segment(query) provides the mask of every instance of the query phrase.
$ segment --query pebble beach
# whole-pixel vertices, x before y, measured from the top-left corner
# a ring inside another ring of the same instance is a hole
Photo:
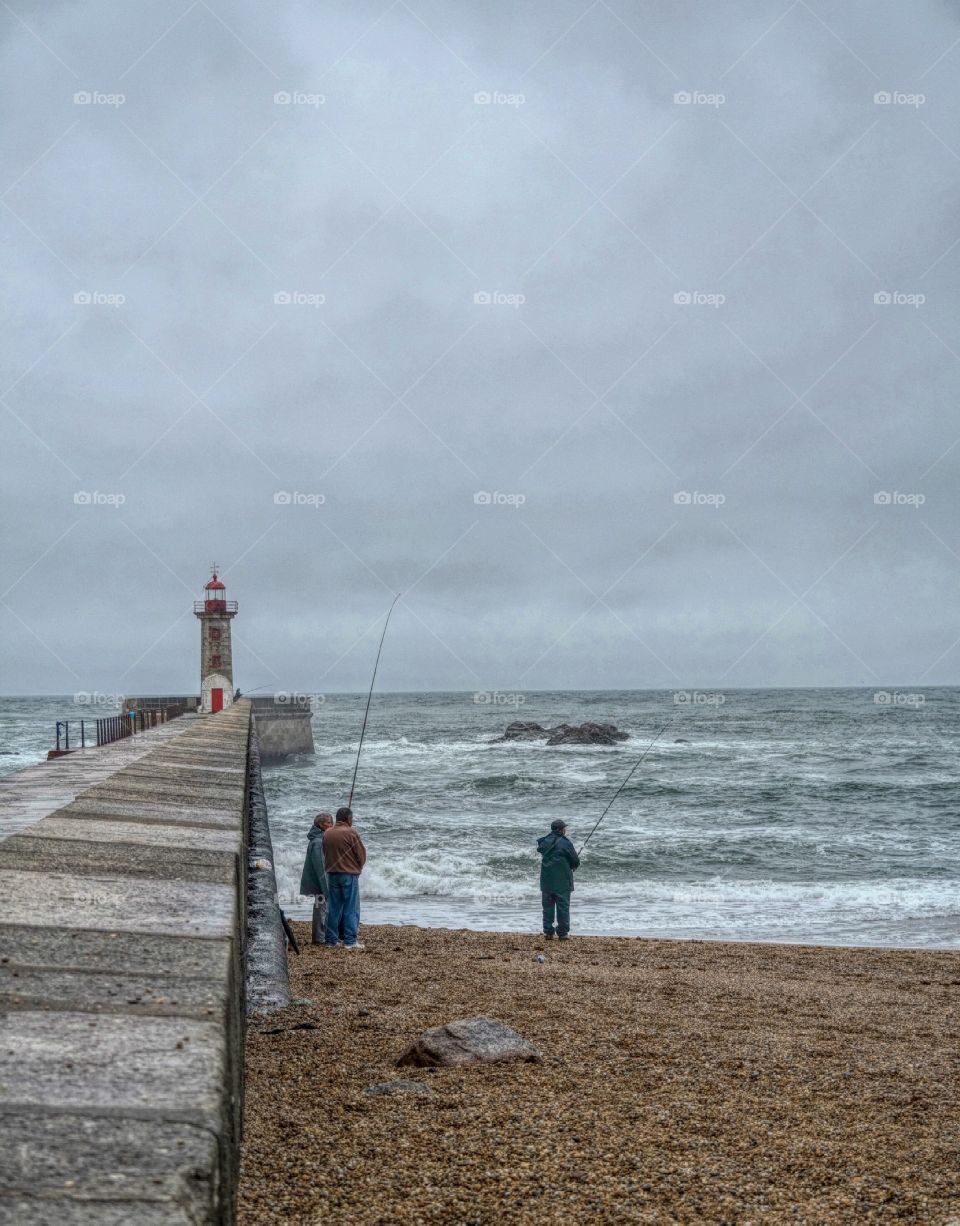
[[[814,947],[583,937],[562,944],[535,936],[365,925],[365,953],[311,946],[307,924],[296,925],[303,954],[290,957],[294,1005],[253,1023],[248,1035],[245,1134],[238,1220],[242,1224],[335,1222],[444,1224],[611,1222],[953,1223],[960,1220],[960,954],[953,952]],[[394,1060],[424,1028],[475,1015],[497,1017],[537,1045],[544,1063],[398,1070]],[[387,1092],[369,1091],[400,1078],[407,1084]]]

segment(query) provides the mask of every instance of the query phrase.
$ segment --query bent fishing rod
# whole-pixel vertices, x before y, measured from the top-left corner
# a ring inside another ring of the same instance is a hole
[[[378,649],[367,699],[361,730],[356,759],[347,806],[351,807],[355,788],[361,753],[378,667],[388,625],[394,608],[402,593],[397,593],[388,611]]]
[[[646,747],[642,754],[618,788],[577,852],[578,856],[582,853],[587,843],[601,823],[609,810],[650,751],[673,721],[672,719],[664,725]]]

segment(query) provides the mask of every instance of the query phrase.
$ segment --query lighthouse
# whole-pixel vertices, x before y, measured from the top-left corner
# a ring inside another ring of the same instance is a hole
[[[238,611],[237,601],[226,600],[226,589],[218,574],[218,567],[214,564],[211,578],[204,587],[204,600],[194,602],[194,612],[201,624],[201,688],[200,709],[201,713],[217,713],[232,704],[234,692],[232,666],[231,621]]]

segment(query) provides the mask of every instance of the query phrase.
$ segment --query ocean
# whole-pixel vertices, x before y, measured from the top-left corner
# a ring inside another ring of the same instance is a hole
[[[650,739],[667,727],[588,844],[576,880],[572,911],[574,933],[885,946],[960,947],[960,688],[930,687],[898,690],[822,689],[512,693],[374,694],[354,801],[355,823],[369,851],[361,886],[364,921],[537,932],[539,925],[536,840],[560,816],[578,847]],[[317,695],[313,725],[317,752],[264,770],[281,901],[288,914],[305,918],[310,908],[297,891],[307,830],[314,814],[346,803],[366,695]],[[7,699],[0,706],[0,772],[30,764],[46,754],[56,719],[78,714],[68,699]],[[631,739],[611,747],[547,747],[542,743],[496,742],[514,719],[554,723],[615,722]]]

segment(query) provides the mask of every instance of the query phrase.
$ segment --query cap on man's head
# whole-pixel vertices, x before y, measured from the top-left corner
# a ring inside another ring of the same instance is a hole
[[[555,819],[551,824],[551,832],[560,833],[566,830],[566,823],[560,819]]]
[[[336,815],[336,823],[342,823],[346,822],[354,816],[351,808],[345,806],[338,809]]]

